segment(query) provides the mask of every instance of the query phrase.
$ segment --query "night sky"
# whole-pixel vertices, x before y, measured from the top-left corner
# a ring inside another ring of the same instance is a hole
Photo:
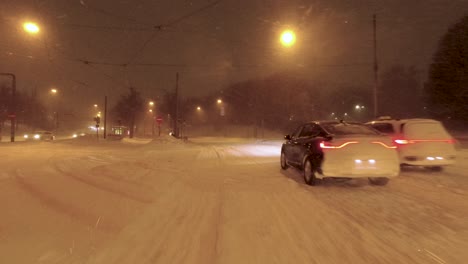
[[[49,88],[55,87],[61,91],[63,102],[84,107],[101,101],[104,94],[116,99],[130,84],[147,96],[158,96],[163,89],[174,89],[176,72],[180,72],[180,88],[183,96],[204,95],[221,90],[231,83],[252,78],[262,78],[278,72],[287,72],[308,80],[327,84],[327,86],[348,85],[372,87],[373,42],[372,37],[372,14],[377,14],[378,58],[381,71],[396,64],[417,66],[421,73],[421,79],[425,78],[427,68],[439,40],[449,27],[468,12],[468,0],[404,0],[382,1],[358,0],[351,1],[335,0],[308,1],[302,0],[222,0],[218,1],[198,0],[188,1],[112,0],[1,0],[0,5],[0,72],[13,72],[18,76],[18,90],[29,91],[35,88],[46,100]],[[285,28],[296,30],[297,44],[288,50],[279,44],[279,34]],[[22,23],[27,20],[37,21],[42,31],[34,37],[22,31]],[[1,82],[9,81],[2,77]]]

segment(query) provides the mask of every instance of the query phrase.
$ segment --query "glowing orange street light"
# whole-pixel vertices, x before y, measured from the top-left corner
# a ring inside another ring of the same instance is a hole
[[[58,92],[57,89],[54,88],[49,91],[53,94],[56,94]]]
[[[40,29],[38,25],[36,23],[32,22],[25,22],[23,25],[23,29],[27,32],[32,34],[36,34],[39,33]]]
[[[201,109],[201,107],[199,105],[197,108],[197,111],[200,111]]]
[[[154,106],[154,102],[152,101],[150,101],[149,104],[150,106]]]
[[[288,47],[289,47],[295,44],[296,40],[296,36],[295,33],[291,30],[284,30],[281,35],[280,40],[283,46]]]
[[[222,102],[221,98],[220,100],[219,98],[217,101],[217,104],[221,104]]]

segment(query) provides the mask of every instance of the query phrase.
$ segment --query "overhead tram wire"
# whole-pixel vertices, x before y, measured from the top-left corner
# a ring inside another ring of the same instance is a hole
[[[100,8],[97,8],[90,5],[83,0],[80,0],[80,5],[84,8],[93,12],[103,14],[107,16],[113,17],[122,20],[126,20],[136,24],[149,26],[153,26],[151,24],[139,21],[133,18],[113,13]]]
[[[150,35],[150,37],[146,39],[142,46],[135,53],[132,58],[130,58],[126,64],[128,65],[134,62],[138,57],[144,50],[149,43],[154,39],[159,32],[160,31],[167,27],[173,26],[189,18],[210,8],[216,5],[222,1],[223,0],[217,0],[213,2],[199,8],[167,23],[155,26],[153,27],[158,30],[154,32]]]

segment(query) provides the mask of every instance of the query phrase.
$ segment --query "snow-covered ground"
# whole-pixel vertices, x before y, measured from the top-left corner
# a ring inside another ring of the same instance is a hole
[[[312,187],[305,185],[299,172],[294,169],[281,170],[279,164],[280,141],[259,141],[231,138],[199,138],[183,143],[167,136],[153,141],[140,139],[106,142],[88,138],[50,142],[0,143],[0,263],[237,263],[468,263],[468,149],[459,150],[457,164],[441,172],[431,172],[421,169],[406,169],[386,186],[373,186],[363,179],[349,181],[325,180],[321,185]]]

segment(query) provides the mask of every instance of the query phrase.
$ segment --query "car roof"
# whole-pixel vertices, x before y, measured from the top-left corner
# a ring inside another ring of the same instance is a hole
[[[441,122],[433,119],[423,118],[409,118],[407,119],[379,119],[370,121],[365,124],[385,123],[397,123],[420,122],[422,123],[427,122],[439,123]]]
[[[307,124],[312,123],[320,125],[329,124],[338,124],[342,123],[346,124],[361,125],[362,125],[362,123],[349,121],[345,121],[329,120],[321,120],[317,121],[311,121],[304,123]]]

